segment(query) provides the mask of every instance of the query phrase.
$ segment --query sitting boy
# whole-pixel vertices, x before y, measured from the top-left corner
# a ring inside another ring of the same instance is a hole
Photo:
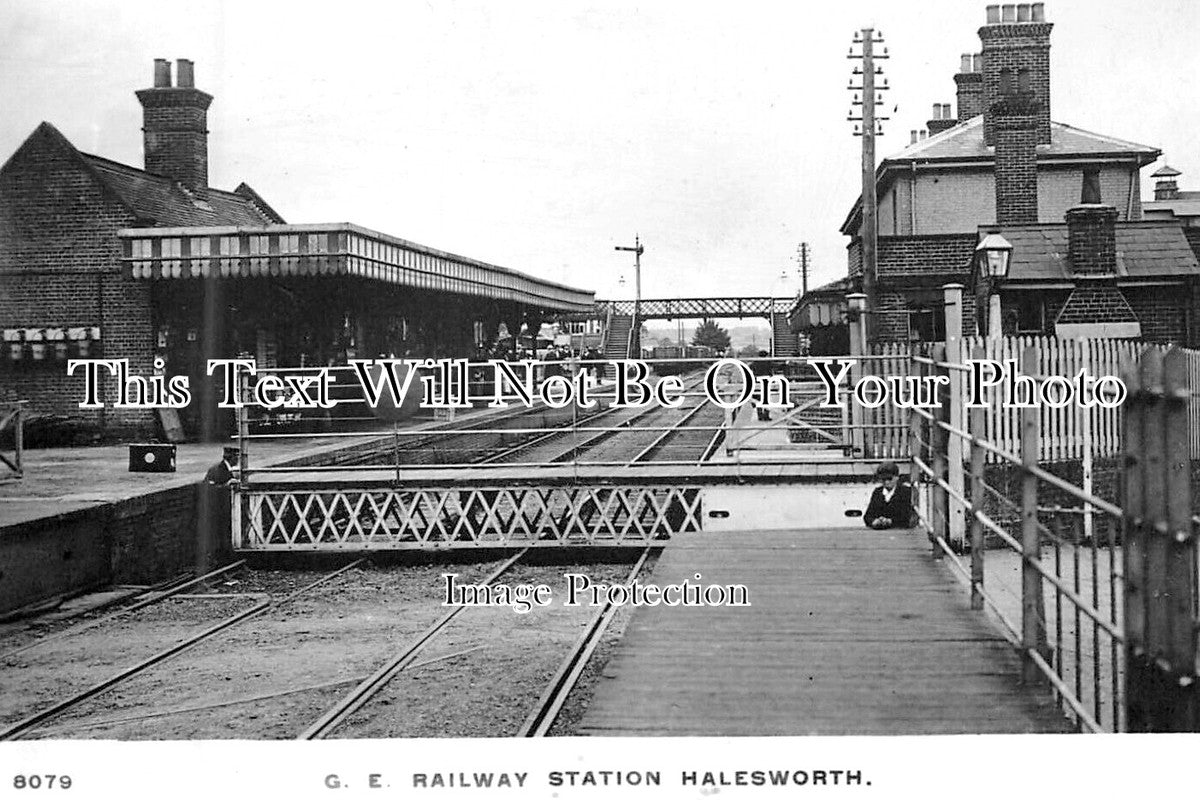
[[[910,487],[899,482],[899,469],[894,462],[885,462],[878,467],[875,478],[882,483],[873,492],[863,518],[866,525],[874,529],[903,528],[911,527],[913,515],[912,497]]]

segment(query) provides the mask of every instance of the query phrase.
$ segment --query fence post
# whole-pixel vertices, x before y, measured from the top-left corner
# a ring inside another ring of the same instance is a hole
[[[954,283],[943,286],[945,315],[946,363],[961,364],[963,360],[962,317],[962,296],[964,286]],[[964,496],[963,441],[958,435],[950,434],[947,438],[947,482],[960,496]],[[960,431],[964,429],[963,373],[958,369],[948,368],[949,386],[949,401],[948,420],[950,425]],[[948,500],[948,537],[951,547],[960,552],[964,551],[965,528],[965,507],[951,496]]]
[[[847,294],[851,358],[857,360],[857,364],[851,368],[849,385],[854,385],[864,373],[862,358],[867,352],[866,325],[866,295],[861,293]],[[853,458],[864,458],[867,454],[864,447],[864,430],[863,426],[864,409],[848,398],[850,410],[850,439]]]
[[[1164,357],[1157,349],[1146,348],[1130,381],[1125,418],[1126,505],[1124,554],[1126,641],[1126,703],[1128,730],[1135,732],[1200,732],[1200,687],[1197,682],[1196,541],[1190,506],[1190,444],[1179,432],[1186,429],[1190,396],[1185,353],[1173,347]]]
[[[918,501],[916,494],[923,475],[915,460],[919,458],[925,463],[930,461],[921,437],[923,418],[912,409],[908,409],[910,467],[909,472],[909,484],[913,493],[913,500],[916,505]],[[915,342],[909,354],[910,361],[909,368],[913,375],[922,381],[925,374],[924,364],[911,360],[917,355]],[[928,520],[931,508],[927,502],[925,509]]]
[[[948,531],[949,501],[948,494],[944,488],[936,483],[937,479],[945,480],[947,472],[947,445],[949,434],[938,424],[931,422],[929,426],[930,453],[932,460],[931,467],[934,481],[931,486],[930,535],[932,539],[934,558],[942,558],[944,553],[936,539],[946,540]],[[948,406],[946,392],[939,387],[938,396],[940,401],[933,411],[935,419],[944,422],[948,419]],[[945,362],[946,349],[944,344],[934,344],[930,349],[931,360],[936,363]],[[936,375],[941,368],[934,366],[932,370]]]
[[[985,453],[984,449],[972,443],[970,457],[971,491],[970,495],[972,515],[970,530],[971,572],[971,609],[979,610],[984,607],[982,592],[984,584],[984,549],[985,545],[983,525],[980,516],[984,500],[984,487]],[[969,410],[968,431],[973,438],[986,439],[985,424],[985,407],[974,407]],[[985,358],[983,346],[976,345],[971,356],[978,361]]]
[[[1022,619],[1023,681],[1036,683],[1042,675],[1035,662],[1028,656],[1032,652],[1047,655],[1047,645],[1042,577],[1034,565],[1040,558],[1040,531],[1038,526],[1037,507],[1038,479],[1029,469],[1038,465],[1040,408],[1032,407],[1020,410],[1020,452],[1023,469],[1021,485],[1022,527]],[[1021,355],[1021,371],[1023,375],[1039,376],[1037,346],[1023,348]]]

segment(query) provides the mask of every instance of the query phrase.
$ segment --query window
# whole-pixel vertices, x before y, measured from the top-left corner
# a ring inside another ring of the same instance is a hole
[[[211,252],[211,240],[206,237],[196,237],[190,239],[189,245],[190,251],[190,255],[195,258],[202,258],[210,256]]]
[[[327,241],[325,236],[321,234],[308,234],[308,253],[323,253],[327,252]]]
[[[1045,332],[1045,301],[1042,293],[1030,291],[1020,291],[1009,294],[1006,291],[1005,300],[1011,299],[1011,305],[1006,302],[1004,312],[1013,312],[1014,317],[1015,333],[1030,333],[1041,334]]]
[[[908,309],[909,337],[911,341],[942,341],[945,337],[944,309],[939,305],[930,305],[928,306],[915,306]]]
[[[249,255],[264,256],[269,254],[269,237],[265,235],[253,235],[248,237],[249,251]]]
[[[237,255],[239,250],[238,239],[236,236],[224,236],[219,238],[219,253],[223,256],[233,256]]]
[[[1097,204],[1101,202],[1100,167],[1093,165],[1084,166],[1081,196],[1081,202],[1087,204]]]

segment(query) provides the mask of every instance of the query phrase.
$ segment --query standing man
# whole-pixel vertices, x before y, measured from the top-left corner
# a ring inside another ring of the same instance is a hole
[[[207,470],[204,480],[199,486],[196,561],[197,575],[209,571],[214,558],[232,549],[231,485],[235,480],[233,470],[239,460],[239,449],[235,447],[223,447],[221,460]]]
[[[874,529],[903,528],[911,527],[913,515],[911,488],[899,482],[899,468],[894,462],[885,462],[879,466],[876,472],[876,478],[882,484],[873,491],[863,518],[866,525]]]

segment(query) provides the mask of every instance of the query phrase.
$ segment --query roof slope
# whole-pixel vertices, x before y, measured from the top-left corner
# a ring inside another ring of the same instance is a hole
[[[1178,224],[1170,222],[1128,222],[1115,225],[1118,278],[1138,279],[1187,276],[1200,277],[1200,264]],[[1008,278],[1010,282],[1031,281],[1070,280],[1072,276],[1068,255],[1068,237],[1065,223],[1000,227],[1000,232],[1013,246]]]
[[[102,181],[118,195],[122,201],[139,219],[155,226],[253,226],[284,222],[264,203],[256,203],[257,194],[242,183],[251,195],[208,188],[203,197],[198,196],[176,181],[98,156],[81,153],[82,157]]]
[[[884,164],[891,162],[929,161],[990,160],[994,159],[994,150],[983,143],[983,115],[977,116],[913,144],[884,159]],[[1037,147],[1039,157],[1062,157],[1136,154],[1148,163],[1162,154],[1159,149],[1088,131],[1051,121],[1051,144]]]

